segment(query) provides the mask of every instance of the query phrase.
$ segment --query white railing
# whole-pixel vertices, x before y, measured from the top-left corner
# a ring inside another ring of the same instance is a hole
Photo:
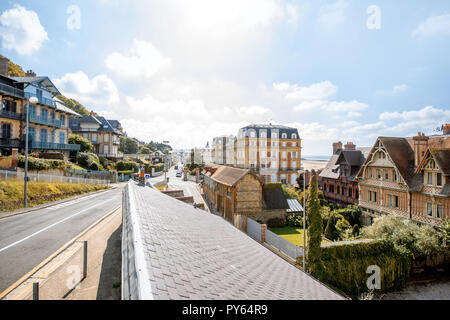
[[[111,180],[99,179],[89,179],[77,177],[62,176],[45,174],[33,173],[28,173],[29,181],[40,182],[68,183],[80,184],[103,185],[109,185]],[[5,170],[0,170],[0,181],[24,181],[24,172],[9,171]]]

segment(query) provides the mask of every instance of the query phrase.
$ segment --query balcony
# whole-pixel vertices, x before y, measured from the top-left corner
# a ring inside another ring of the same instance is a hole
[[[79,151],[80,149],[80,145],[72,144],[66,144],[54,143],[35,141],[30,141],[29,143],[29,147],[30,149],[41,150],[48,150],[69,151]],[[22,147],[25,147],[25,141],[22,141]]]
[[[25,98],[28,99],[31,97],[35,97],[39,100],[38,101],[38,104],[45,105],[53,108],[56,109],[56,102],[50,99],[42,97],[36,97],[36,96],[36,95],[26,92],[25,93]]]
[[[42,118],[38,116],[32,115],[29,116],[29,121],[32,123],[34,123],[49,126],[59,128],[61,128],[61,120],[45,118]],[[25,113],[24,118],[26,121],[26,115]]]
[[[5,118],[17,120],[21,120],[23,119],[23,115],[19,113],[13,112],[12,111],[0,110],[0,118]]]
[[[122,159],[124,157],[123,154],[98,154],[99,157],[108,158],[113,158]]]
[[[2,139],[4,138],[0,139],[0,147],[9,148],[20,148],[21,144],[19,139]]]
[[[13,87],[8,85],[2,84],[0,82],[0,93],[23,99],[25,97],[25,93],[24,91]]]

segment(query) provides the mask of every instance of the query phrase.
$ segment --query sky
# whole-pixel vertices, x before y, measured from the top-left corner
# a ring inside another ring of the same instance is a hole
[[[15,1],[2,0],[0,4],[0,53],[28,70],[50,77],[63,94],[79,101],[88,109],[121,122],[128,135],[144,141],[169,141],[174,148],[202,147],[215,136],[237,134],[239,128],[252,123],[282,124],[298,128],[302,141],[303,155],[330,155],[333,141],[353,142],[358,146],[372,146],[378,136],[414,136],[418,131],[436,135],[435,129],[450,120],[450,2],[446,0],[421,1],[399,0],[226,0],[70,0]]]

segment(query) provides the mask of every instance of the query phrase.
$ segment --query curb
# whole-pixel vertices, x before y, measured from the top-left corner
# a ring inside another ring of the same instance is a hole
[[[56,205],[74,200],[92,195],[109,191],[119,188],[117,187],[111,187],[108,189],[100,190],[75,196],[55,201],[44,204],[38,205],[34,207],[26,208],[29,210],[18,212],[17,212],[11,211],[13,212],[0,213],[0,220],[2,219],[11,217],[28,213],[47,208]],[[25,208],[23,209],[16,209],[19,210],[25,210]]]
[[[0,293],[0,301],[6,296],[40,269],[52,261],[56,257],[64,251],[74,243],[81,237],[99,224],[104,220],[121,208],[122,206],[120,205],[96,221],[91,225],[76,236],[47,258],[31,270],[10,286],[7,289]]]

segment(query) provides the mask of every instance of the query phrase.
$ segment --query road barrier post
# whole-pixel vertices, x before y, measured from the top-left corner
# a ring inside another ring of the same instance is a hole
[[[87,276],[87,270],[88,260],[87,262],[88,257],[87,253],[88,247],[88,241],[83,241],[83,278],[84,280]]]
[[[33,285],[33,300],[39,300],[39,282],[34,282]]]

